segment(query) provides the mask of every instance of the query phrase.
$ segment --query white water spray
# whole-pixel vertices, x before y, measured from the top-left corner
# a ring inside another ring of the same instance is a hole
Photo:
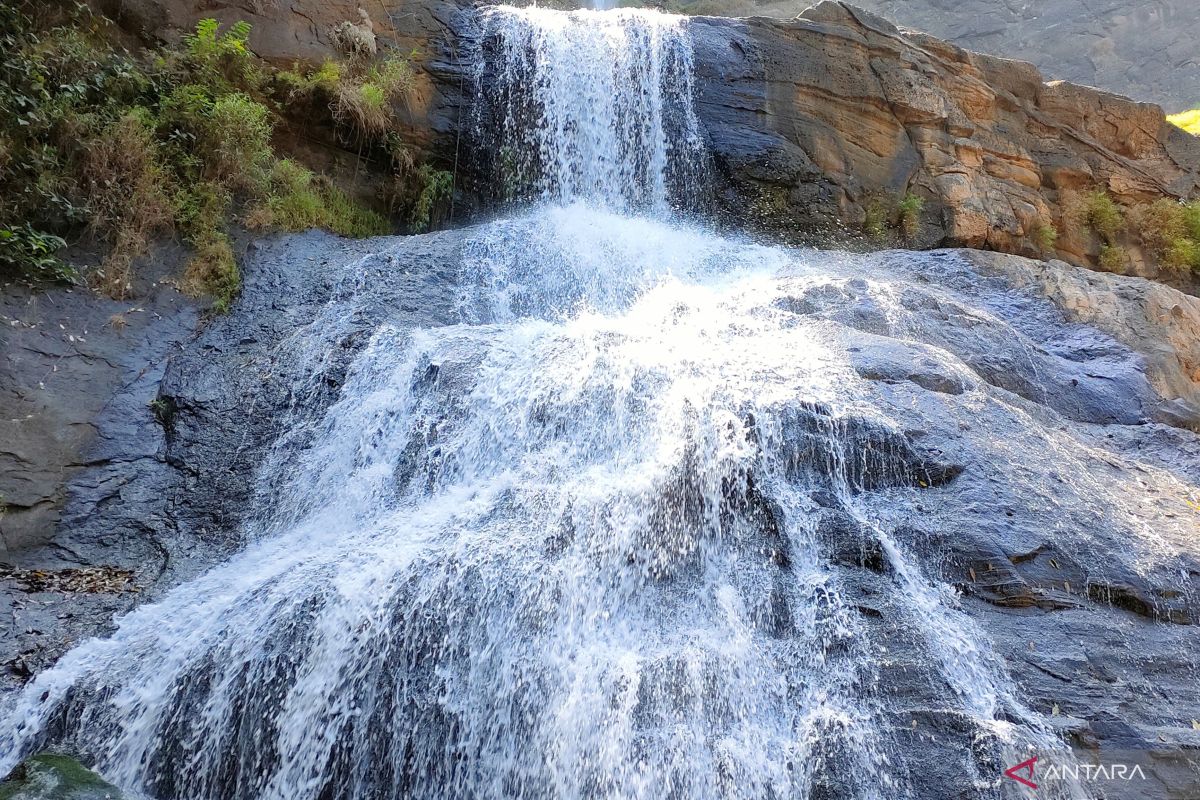
[[[573,13],[488,8],[484,13],[499,45],[506,116],[499,135],[540,197],[564,202],[473,230],[462,255],[458,325],[415,331],[381,325],[357,354],[336,403],[326,410],[299,409],[281,447],[265,462],[253,543],[233,560],[125,617],[113,637],[83,644],[34,681],[0,728],[0,769],[46,743],[73,746],[124,789],[165,800],[316,800],[372,798],[915,798],[921,765],[908,757],[908,705],[890,696],[885,674],[896,662],[873,638],[883,629],[860,606],[861,597],[891,593],[891,637],[909,643],[912,680],[967,729],[954,751],[969,787],[994,794],[1000,777],[983,766],[1006,743],[1059,749],[1043,721],[1014,698],[1013,686],[951,592],[930,580],[893,532],[949,473],[917,451],[853,368],[837,325],[790,309],[795,298],[841,292],[858,283],[884,298],[896,287],[868,285],[853,261],[729,241],[683,225],[627,216],[629,208],[666,211],[698,154],[685,22],[649,12]],[[295,395],[321,375],[330,329],[372,299],[370,259],[352,270],[325,315],[293,337],[313,369]],[[847,568],[831,555],[850,535],[881,545],[877,573]]]

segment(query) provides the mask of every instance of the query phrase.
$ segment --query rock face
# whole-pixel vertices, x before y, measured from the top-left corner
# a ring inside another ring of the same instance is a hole
[[[338,267],[366,253],[371,244],[315,233],[253,244],[245,257],[244,284],[236,315],[217,318],[198,330],[196,306],[164,286],[139,303],[118,303],[88,292],[53,291],[33,297],[18,292],[6,297],[6,310],[19,324],[0,328],[0,365],[13,392],[0,396],[0,417],[13,433],[0,446],[7,453],[1,474],[8,510],[0,519],[7,538],[0,571],[4,634],[0,639],[0,687],[9,687],[41,669],[79,641],[108,628],[111,618],[217,561],[242,544],[237,528],[256,488],[252,477],[264,451],[277,435],[278,415],[290,403],[277,350],[286,335],[328,301]],[[422,321],[436,317],[451,305],[454,279],[451,254],[432,247],[414,262],[424,266],[404,295],[407,313]],[[104,326],[118,308],[129,322],[117,333]],[[444,235],[446,248],[458,241],[453,233]]]
[[[200,320],[197,306],[160,280],[181,262],[160,250],[144,272],[137,302],[103,300],[87,290],[46,294],[13,287],[0,296],[0,481],[0,555],[44,544],[61,517],[64,484],[88,468],[109,465],[115,473],[128,474],[147,453],[132,444],[137,426],[153,396],[168,353],[193,334]],[[98,493],[119,491],[119,482],[96,487]]]
[[[1200,426],[1187,371],[1194,368],[1196,299],[1142,279],[1103,275],[1060,263],[960,251],[845,256],[811,255],[822,276],[782,273],[780,312],[797,321],[815,321],[844,352],[882,414],[906,423],[900,437],[869,418],[850,417],[840,435],[882,458],[849,464],[862,491],[885,492],[897,485],[920,486],[920,525],[889,524],[889,536],[917,558],[923,571],[958,593],[950,604],[978,624],[1017,685],[1022,703],[1050,717],[1081,760],[1129,754],[1153,774],[1145,784],[1109,787],[1122,798],[1158,798],[1166,785],[1192,797],[1200,783],[1192,765],[1198,741],[1187,716],[1200,703],[1195,676],[1200,580],[1187,502],[1200,485],[1200,438],[1176,425]],[[63,520],[49,545],[15,554],[4,589],[8,682],[41,669],[79,638],[108,629],[110,616],[188,577],[237,548],[255,523],[244,515],[257,491],[256,468],[287,426],[303,431],[294,413],[320,414],[338,397],[348,367],[378,325],[436,327],[454,322],[458,266],[477,233],[470,229],[356,245],[320,234],[270,240],[251,252],[245,265],[246,289],[232,311],[179,344],[163,370],[144,387],[155,402],[132,405],[119,430],[100,420],[92,464],[66,481]],[[934,766],[915,778],[923,796],[938,797],[948,785],[975,797],[960,758],[974,730],[969,719],[945,705],[947,689],[913,647],[903,582],[882,540],[818,493],[817,536],[863,618],[869,640],[887,651],[876,691],[894,704],[892,726],[909,753]],[[819,407],[797,417],[782,430],[789,461],[800,472],[829,461]],[[85,584],[65,567],[132,571],[139,593]],[[297,332],[325,317],[338,320],[316,348],[301,347]],[[1077,503],[1079,481],[1115,499],[1110,508]],[[137,458],[97,457],[125,447]]]
[[[906,235],[891,240],[909,247],[960,246],[1035,256],[1053,255],[1076,264],[1097,266],[1103,243],[1071,210],[1072,195],[1099,189],[1126,207],[1163,198],[1192,198],[1200,188],[1200,140],[1166,123],[1161,108],[1072,84],[1047,82],[1033,65],[973,53],[925,34],[902,31],[880,17],[842,3],[825,0],[793,20],[696,17],[692,23],[699,113],[714,156],[712,187],[717,207],[739,225],[749,218],[772,232],[820,242],[853,239],[872,227],[871,214],[887,213],[907,194],[921,198],[924,208]],[[473,107],[481,34],[472,8],[443,0],[421,0],[370,16],[380,47],[414,54],[420,76],[414,97],[399,112],[413,146],[456,175],[456,215],[462,219],[481,209],[495,175],[479,173],[477,153],[489,145],[475,136]],[[206,16],[229,22],[244,18],[253,24],[251,44],[260,55],[282,66],[332,56],[331,32],[341,23],[360,19],[354,3],[248,4],[183,0],[107,0],[106,11],[146,38],[174,38]],[[331,133],[292,123],[285,133],[302,156],[364,184],[389,168],[382,162],[361,170],[357,155],[339,147]],[[1132,230],[1121,237],[1126,273],[1152,277],[1195,292],[1195,276],[1159,267],[1143,252]],[[1054,247],[1048,249],[1044,236],[1052,227],[1059,233]]]
[[[725,184],[724,205],[734,213],[750,209],[776,230],[863,230],[872,204],[912,193],[925,199],[919,225],[911,232],[909,244],[966,246],[1035,256],[1044,253],[1036,233],[1047,225],[1058,229],[1057,254],[1075,263],[1094,264],[1102,243],[1069,212],[1071,194],[1101,188],[1125,205],[1196,194],[1200,162],[1200,141],[1165,123],[1160,108],[1066,83],[1045,83],[1033,65],[975,54],[922,34],[902,32],[877,16],[827,0],[794,20],[697,18],[693,23],[701,110]],[[1129,270],[1193,286],[1191,276],[1162,273],[1138,254],[1131,240]]]
[[[119,790],[69,757],[52,753],[44,753],[27,758],[0,782],[0,800],[121,800],[124,796]]]
[[[1034,62],[1047,76],[1105,89],[1161,105],[1173,112],[1200,106],[1200,56],[1194,44],[1200,36],[1200,6],[1190,0],[1106,0],[1097,3],[1086,0],[1040,0],[1034,3],[960,2],[941,0],[859,0],[859,5],[904,26],[926,31],[968,49]]]

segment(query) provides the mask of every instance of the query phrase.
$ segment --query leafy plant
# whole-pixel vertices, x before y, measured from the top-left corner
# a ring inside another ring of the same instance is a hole
[[[899,220],[899,227],[906,239],[914,239],[919,231],[920,221],[920,216],[924,208],[924,199],[916,195],[909,193],[903,196],[897,203],[897,209]]]
[[[452,197],[454,180],[452,173],[444,170],[436,170],[427,165],[422,165],[418,171],[418,178],[421,188],[411,214],[411,224],[414,232],[422,232],[429,228],[439,210],[442,210]]]
[[[1123,212],[1108,193],[1102,190],[1094,190],[1083,195],[1080,209],[1081,221],[1099,235],[1107,245],[1113,245],[1124,224]]]
[[[16,228],[0,228],[0,263],[16,274],[36,278],[71,282],[76,276],[76,272],[55,255],[66,246],[66,242],[60,237],[40,232],[26,224]]]
[[[1034,243],[1042,253],[1053,253],[1058,239],[1058,231],[1054,226],[1042,221],[1036,224],[1031,233],[1031,238]]]
[[[374,50],[348,61],[328,60],[308,73],[301,68],[275,73],[250,50],[251,27],[243,21],[222,27],[215,19],[202,19],[178,46],[132,56],[100,34],[107,22],[81,5],[76,19],[28,3],[0,4],[0,200],[0,270],[29,277],[71,277],[71,273],[55,254],[69,235],[88,233],[109,247],[101,269],[88,279],[118,298],[133,290],[134,264],[154,236],[175,228],[195,252],[182,282],[189,292],[212,294],[217,309],[229,307],[240,279],[228,232],[231,216],[240,210],[252,225],[295,230],[319,226],[349,237],[389,233],[388,220],[355,201],[325,177],[277,155],[272,136],[281,112],[303,97],[329,108],[329,117],[345,139],[356,141],[369,157],[385,156],[395,167],[397,185],[403,182],[404,209],[417,229],[425,229],[443,213],[453,189],[451,175],[417,163],[398,132],[394,110],[411,95],[416,77],[409,59],[393,55],[376,60]]]

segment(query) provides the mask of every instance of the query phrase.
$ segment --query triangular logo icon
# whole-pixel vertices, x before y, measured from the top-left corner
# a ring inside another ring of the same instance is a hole
[[[1037,789],[1038,785],[1033,782],[1034,774],[1034,768],[1038,758],[1035,756],[1004,771],[1004,775],[1024,785],[1033,789]],[[1021,772],[1026,772],[1026,777],[1016,773]]]

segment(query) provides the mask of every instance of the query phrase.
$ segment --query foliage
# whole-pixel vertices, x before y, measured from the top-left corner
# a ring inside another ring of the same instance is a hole
[[[1096,233],[1106,245],[1113,246],[1124,225],[1123,212],[1107,192],[1098,189],[1082,195],[1076,202],[1076,213],[1078,221]]]
[[[1031,239],[1041,252],[1046,253],[1053,253],[1059,236],[1057,229],[1053,226],[1043,221],[1039,221],[1034,227],[1031,233]]]
[[[274,159],[271,138],[273,127],[268,108],[237,91],[218,98],[212,105],[206,124],[201,149],[207,169],[208,177],[232,189],[253,190],[262,185]]]
[[[26,224],[20,227],[11,228],[0,228],[0,265],[4,265],[15,271],[24,271],[38,278],[62,281],[71,281],[76,277],[75,272],[55,254],[67,245],[62,238],[40,232]]]
[[[210,18],[199,21],[194,32],[184,36],[183,43],[185,50],[181,59],[191,77],[221,93],[237,89],[254,90],[260,87],[265,78],[262,70],[249,47],[250,24],[244,21],[236,21],[225,31],[221,33],[218,21]]]
[[[449,171],[435,170],[428,165],[422,165],[418,171],[418,179],[421,189],[414,204],[410,217],[413,232],[421,232],[427,230],[435,219],[435,215],[451,200],[453,192],[453,176]]]
[[[1149,254],[1166,266],[1178,269],[1194,269],[1200,271],[1200,201],[1184,203],[1164,198],[1149,204],[1136,207],[1129,212],[1130,225]]]
[[[901,231],[907,239],[913,239],[919,231],[920,216],[924,208],[924,199],[916,195],[909,193],[904,195],[897,203],[898,223]]]
[[[248,208],[247,221],[294,231],[317,225],[349,237],[388,233],[388,220],[355,202],[326,178],[278,156],[272,141],[282,103],[320,95],[336,121],[338,93],[350,89],[341,110],[343,134],[389,153],[406,149],[395,130],[393,108],[411,93],[415,74],[407,59],[395,57],[346,64],[329,60],[307,74],[298,68],[275,75],[250,49],[250,25],[241,21],[223,28],[214,19],[201,20],[179,46],[134,56],[109,44],[103,28],[108,23],[82,6],[77,18],[45,23],[20,10],[31,4],[0,4],[0,165],[0,272],[32,279],[71,278],[73,274],[55,255],[71,236],[90,234],[109,247],[102,267],[92,277],[94,284],[119,298],[133,291],[135,259],[146,252],[152,237],[175,229],[196,252],[181,283],[191,292],[212,294],[217,309],[227,308],[237,292],[238,272],[227,230],[235,209]],[[446,174],[414,163],[410,153],[404,172],[410,207],[424,228],[438,215],[452,188]]]
[[[872,239],[881,240],[886,236],[889,213],[887,206],[880,197],[874,196],[867,201],[864,211],[864,221],[863,228],[866,235]]]
[[[132,260],[144,252],[153,233],[171,228],[175,216],[169,188],[171,180],[161,161],[150,115],[144,108],[134,108],[101,129],[89,143],[80,171],[82,196],[90,212],[90,226],[100,239],[112,243],[112,249],[104,263],[100,286],[113,297],[125,298],[132,290]]]
[[[919,232],[921,215],[926,204],[923,198],[912,193],[900,195],[888,192],[869,194],[864,203],[864,214],[863,231],[867,237],[879,241],[889,238],[889,231],[895,231],[906,240],[913,240]]]
[[[1105,244],[1101,246],[1098,258],[1098,262],[1101,267],[1108,271],[1123,271],[1128,264],[1128,256],[1124,249],[1116,245]]]
[[[356,238],[387,234],[391,228],[383,217],[355,203],[327,179],[317,176],[302,166],[290,160],[284,160],[277,163],[271,175],[269,192],[262,202],[252,208],[246,218],[246,224],[253,228],[277,228],[287,231],[298,231],[319,227],[341,235]]]
[[[327,58],[319,68],[306,73],[298,63],[293,65],[293,69],[282,71],[277,76],[280,82],[287,90],[287,95],[290,100],[300,99],[320,92],[330,94],[334,92],[343,79],[344,69],[339,63]]]
[[[1200,109],[1195,109],[1168,116],[1167,121],[1194,135],[1200,135]]]
[[[228,235],[214,231],[195,242],[195,252],[185,270],[182,288],[193,295],[208,295],[214,299],[213,308],[218,314],[227,312],[240,289],[240,274]]]

